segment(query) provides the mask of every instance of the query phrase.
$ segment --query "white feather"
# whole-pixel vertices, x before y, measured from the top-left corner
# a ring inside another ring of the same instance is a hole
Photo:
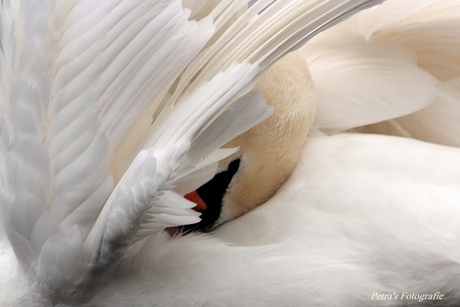
[[[460,147],[460,141],[458,124],[460,120],[460,116],[458,109],[460,98],[460,92],[453,87],[448,83],[441,83],[439,86],[438,94],[432,103],[423,109],[407,116],[396,119],[394,122],[407,132],[411,137],[430,142],[453,146]]]
[[[359,34],[347,21],[317,36],[301,50],[307,61],[316,87],[318,98],[317,115],[315,119],[314,126],[326,131],[339,131],[398,117],[412,113],[421,109],[431,103],[437,93],[437,81],[435,77],[418,67],[416,54],[411,50],[391,41],[375,38],[368,42],[364,36]]]
[[[460,35],[456,29],[460,15],[460,8],[457,1],[446,2],[442,1],[438,4],[429,6],[410,16],[383,27],[375,32],[374,36],[379,39],[389,40],[411,50],[417,56],[417,66],[429,73],[437,79],[436,95],[429,105],[417,112],[393,120],[366,127],[365,130],[369,132],[411,136],[418,139],[441,144],[456,146],[460,144],[458,125],[458,110],[459,92],[458,81],[460,77],[460,45]],[[376,15],[385,13],[375,10]],[[388,130],[389,126],[398,128]]]

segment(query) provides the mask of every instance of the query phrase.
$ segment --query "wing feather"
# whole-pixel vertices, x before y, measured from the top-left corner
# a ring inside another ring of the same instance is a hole
[[[46,147],[41,142],[45,134],[43,127],[43,121],[46,116],[47,105],[49,92],[49,80],[42,74],[47,68],[47,59],[44,51],[44,42],[45,32],[41,24],[47,13],[46,4],[42,1],[37,1],[26,6],[20,6],[17,2],[3,1],[1,5],[2,13],[1,41],[2,49],[1,83],[2,87],[0,102],[1,109],[2,159],[0,159],[2,173],[1,198],[1,216],[9,238],[16,248],[18,257],[28,266],[40,251],[34,249],[38,244],[31,242],[31,234],[37,222],[45,210],[48,197],[49,188],[46,183],[50,181],[49,162]]]
[[[330,30],[319,35],[301,49],[308,63],[317,91],[318,100],[316,117],[313,125],[327,132],[335,132],[399,117],[415,112],[425,107],[433,101],[437,94],[438,79],[417,65],[417,55],[411,50],[392,41],[378,37],[374,37],[368,43],[365,36],[356,31],[354,21],[350,20]]]
[[[373,27],[372,40],[383,39],[399,46],[412,53],[417,60],[416,65],[427,73],[437,82],[437,86],[433,87],[435,94],[428,105],[420,110],[411,112],[402,117],[364,127],[362,131],[368,132],[407,136],[430,142],[453,146],[460,146],[458,126],[458,104],[460,100],[458,82],[460,78],[460,34],[457,30],[460,13],[460,2],[456,1],[426,1],[407,3],[403,9],[398,11],[397,15],[390,18],[386,14],[389,9],[394,10],[398,3],[394,1],[389,1],[373,12],[371,16],[376,20],[379,27]],[[421,87],[411,86],[418,91],[423,92]],[[413,82],[414,78],[406,77],[408,81]]]
[[[377,37],[384,37],[392,40],[416,52],[419,66],[432,74],[441,81],[446,81],[460,76],[460,55],[459,51],[460,45],[460,35],[457,30],[458,28],[458,18],[460,15],[460,4],[458,2],[443,2],[427,7],[400,21],[385,26],[373,35]]]
[[[460,99],[460,92],[450,85],[450,83],[440,83],[438,94],[431,104],[419,111],[414,113],[394,120],[401,128],[408,133],[411,137],[430,142],[446,145],[460,147],[460,132],[458,128],[458,123],[460,120],[460,115],[458,111]],[[397,135],[397,133],[391,133]]]

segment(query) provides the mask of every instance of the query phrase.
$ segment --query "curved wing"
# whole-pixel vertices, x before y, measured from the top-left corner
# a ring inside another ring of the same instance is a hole
[[[150,100],[164,91],[165,85],[173,81],[213,34],[213,27],[207,22],[188,22],[188,12],[182,8],[179,1],[33,1],[2,1],[2,8],[2,154],[2,216],[8,236],[19,258],[38,278],[59,283],[68,276],[73,276],[83,269],[81,265],[99,253],[97,248],[85,246],[90,231],[113,190],[116,180],[110,167],[118,148],[129,130],[150,104]],[[195,222],[197,218],[188,205],[171,214],[186,216],[181,223]]]

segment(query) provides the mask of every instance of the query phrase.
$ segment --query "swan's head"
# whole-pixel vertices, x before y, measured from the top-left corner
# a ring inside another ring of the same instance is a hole
[[[272,196],[287,179],[294,169],[296,165],[308,131],[312,123],[315,112],[315,96],[313,83],[304,59],[295,52],[288,55],[271,67],[258,83],[255,88],[263,91],[267,103],[275,107],[274,113],[266,120],[229,142],[223,147],[240,147],[239,151],[219,163],[219,171],[213,179],[186,197],[198,203],[197,210],[202,212],[202,221],[198,224],[185,227],[185,230],[208,231],[220,224],[238,217],[262,204]]]

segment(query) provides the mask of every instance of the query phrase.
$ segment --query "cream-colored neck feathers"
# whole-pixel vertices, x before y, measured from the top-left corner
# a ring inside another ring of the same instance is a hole
[[[226,144],[225,147],[241,147],[235,155],[241,157],[240,167],[229,186],[223,200],[223,208],[218,224],[235,218],[260,205],[271,197],[287,179],[294,169],[298,161],[306,136],[314,118],[316,108],[316,101],[313,83],[305,61],[298,53],[294,52],[285,57],[268,70],[254,88],[262,91],[267,103],[275,107],[274,114],[264,121]],[[231,159],[235,159],[234,155],[222,162],[222,166],[228,164]]]

